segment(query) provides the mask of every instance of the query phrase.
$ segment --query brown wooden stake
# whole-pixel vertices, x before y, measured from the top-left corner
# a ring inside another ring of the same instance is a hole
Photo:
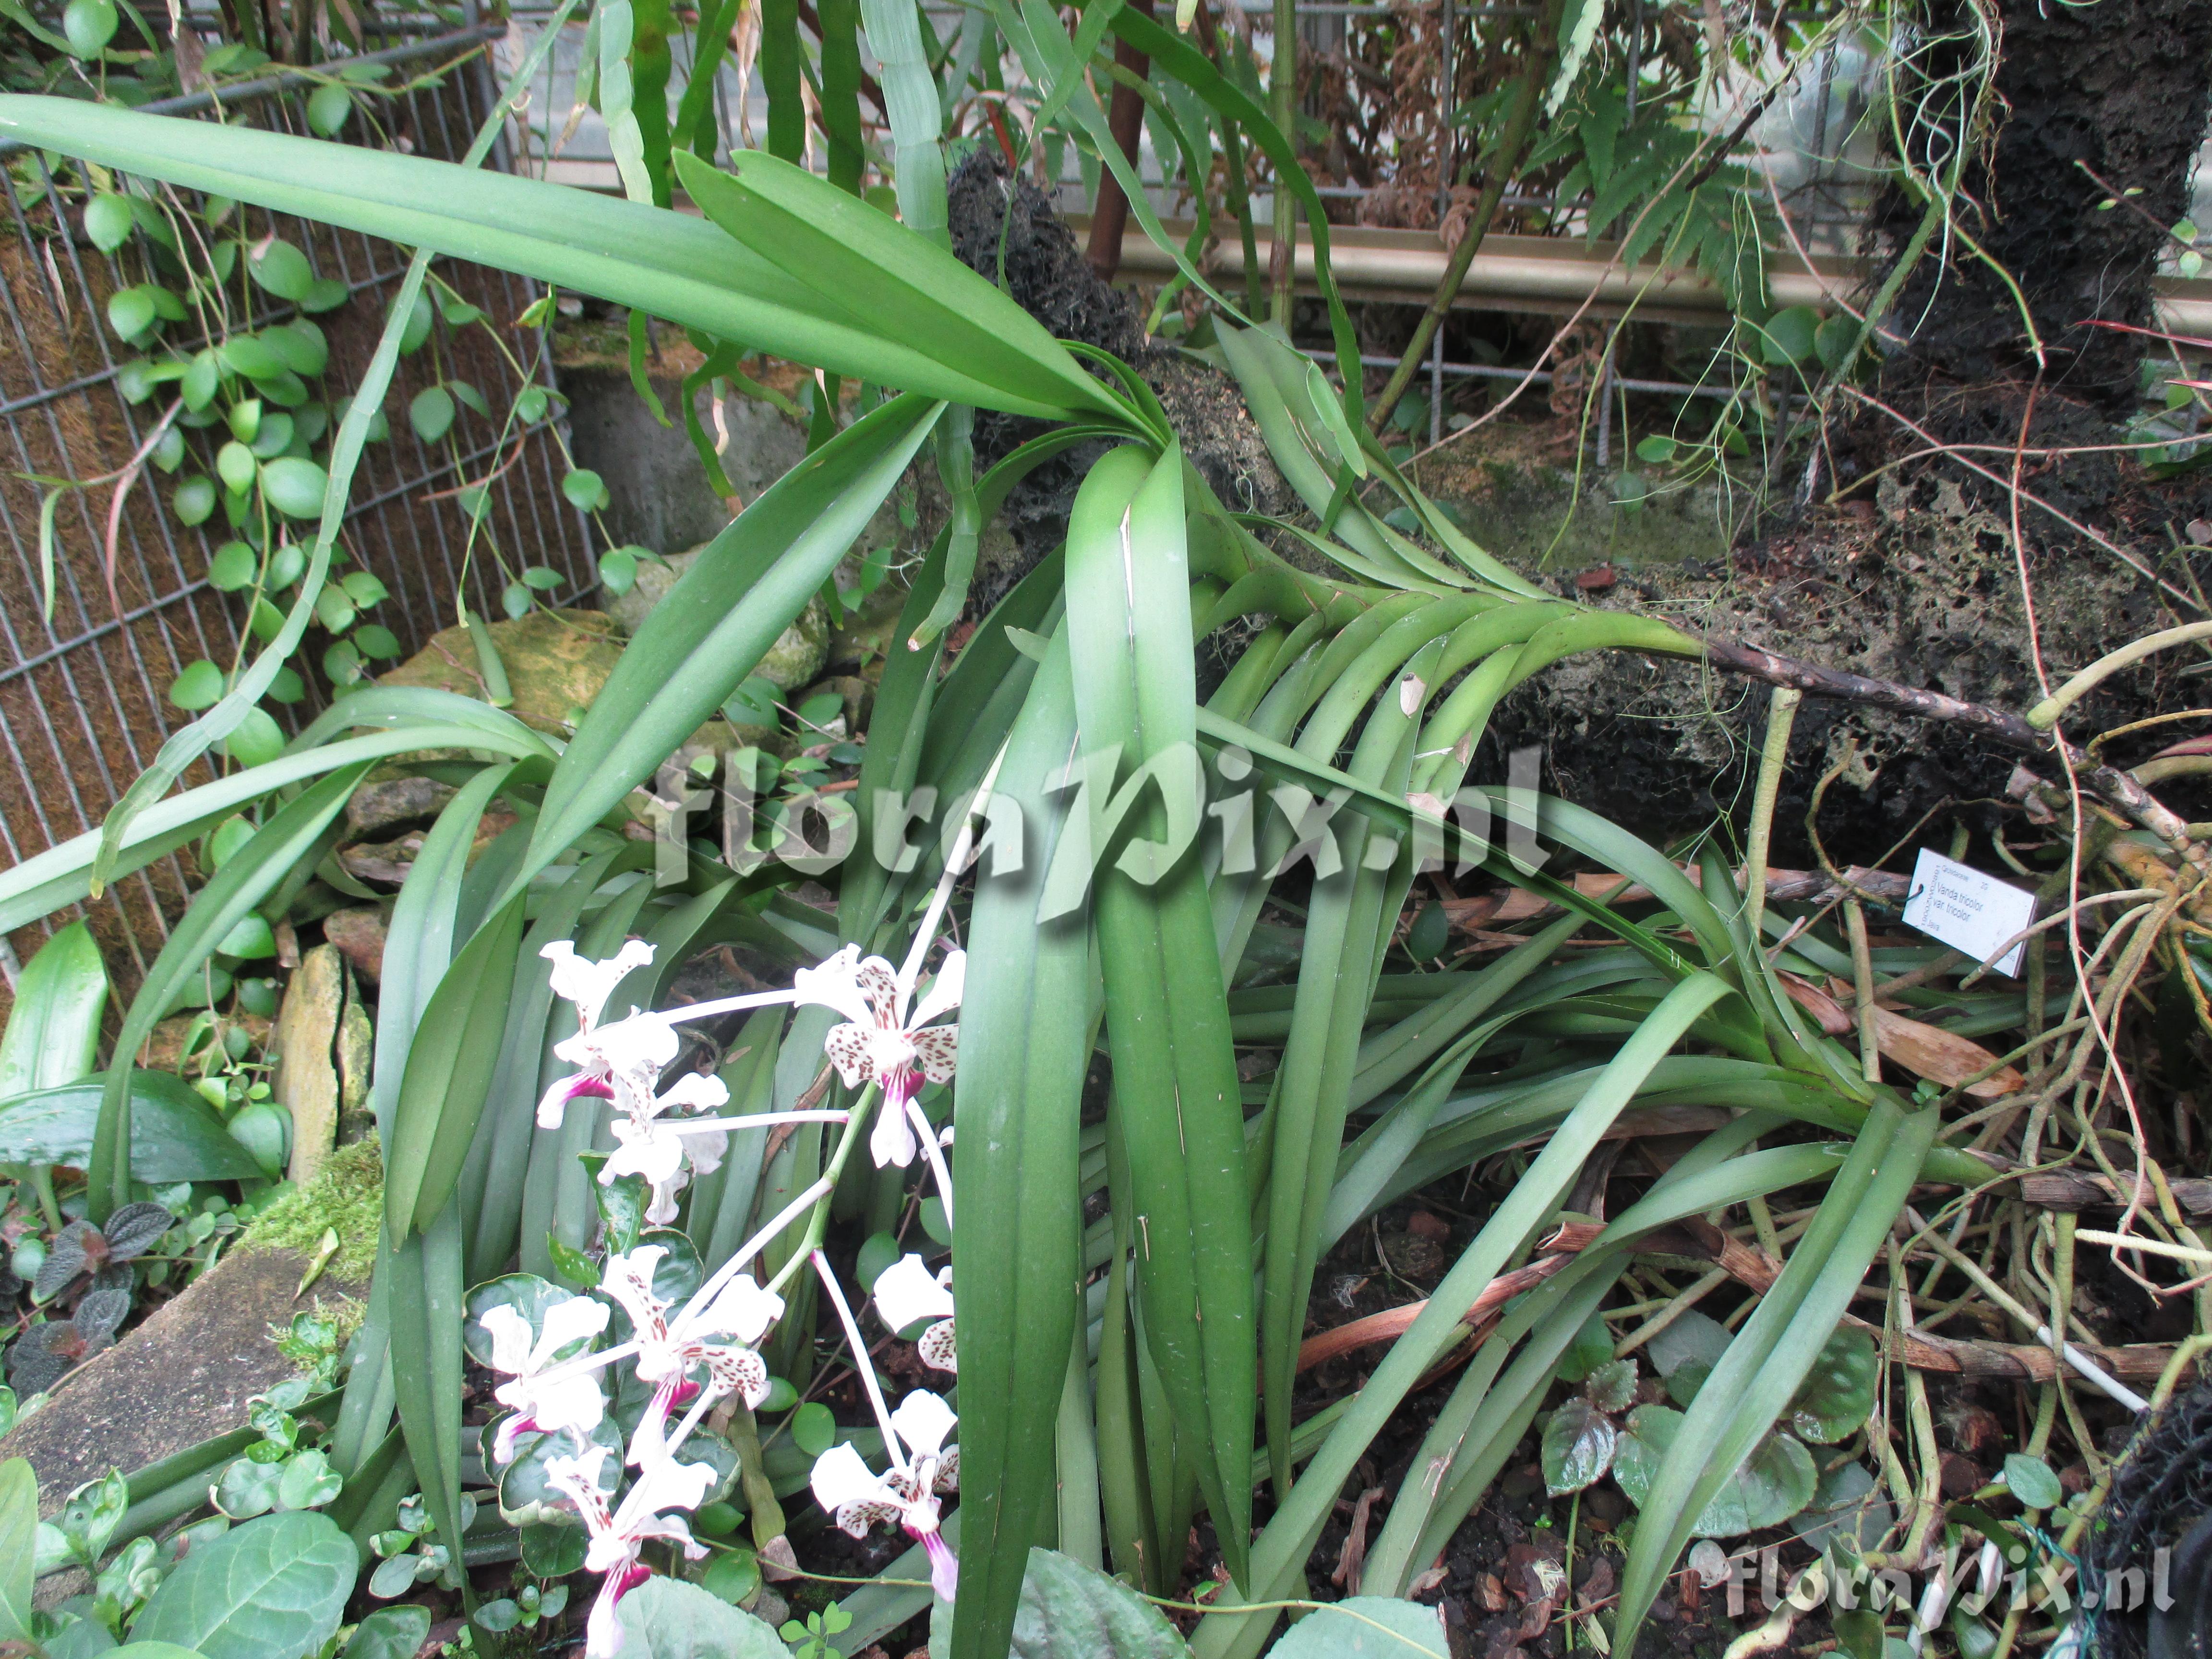
[[[1117,274],[1129,202],[1113,173],[1102,167],[1098,193],[1090,227],[1087,260],[1102,280],[1110,282]],[[1139,92],[1117,79],[1109,104],[1107,118],[1110,137],[1133,168],[1137,166],[1144,103]],[[1142,82],[1149,75],[1149,58],[1125,40],[1116,40],[1115,64]],[[1152,16],[1154,0],[1127,0],[1131,9],[1149,19]]]

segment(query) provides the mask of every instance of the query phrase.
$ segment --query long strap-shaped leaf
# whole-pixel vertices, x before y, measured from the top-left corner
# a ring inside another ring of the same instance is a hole
[[[1210,906],[1194,848],[1143,885],[1114,843],[1092,847],[1098,861],[1094,904],[1115,1089],[1140,1219],[1139,1295],[1146,1340],[1194,1458],[1231,1573],[1243,1580],[1256,1378],[1253,1349],[1252,1267],[1242,1105]],[[1130,770],[1187,748],[1195,772],[1196,709],[1180,453],[1171,451],[1155,463],[1132,448],[1103,457],[1080,488],[1071,518],[1066,558],[1071,655],[1083,755],[1117,755]],[[1167,814],[1151,810],[1139,822],[1157,837]]]
[[[702,220],[574,188],[417,158],[233,127],[145,115],[70,99],[0,96],[0,134],[149,177],[518,273],[605,298],[712,336],[880,385],[1040,418],[1062,418],[1097,404],[1034,403],[968,371],[931,340],[894,337],[795,283],[775,264]]]
[[[1340,845],[1344,868],[1316,884],[1309,907],[1292,1026],[1279,1068],[1269,1125],[1268,1223],[1261,1294],[1264,1384],[1268,1443],[1278,1496],[1290,1490],[1292,1395],[1322,1215],[1331,1189],[1380,948],[1388,868],[1395,860],[1398,836],[1371,836],[1367,820],[1353,817],[1329,832]],[[1385,695],[1369,717],[1349,769],[1354,777],[1401,794],[1426,690],[1443,645],[1438,638],[1413,657],[1394,695]],[[1370,851],[1379,852],[1382,868],[1372,867]]]
[[[1131,411],[1014,301],[935,241],[915,234],[879,210],[763,150],[735,151],[733,178],[690,155],[678,156],[678,167],[685,187],[708,218],[783,274],[794,289],[889,338],[923,346],[1010,398],[1035,408],[1080,411],[1134,422]]]
[[[497,1070],[523,927],[522,895],[517,894],[467,941],[438,984],[410,1047],[392,1121],[384,1182],[386,1225],[395,1237],[423,1231],[449,1203]]]
[[[896,192],[902,222],[913,231],[940,245],[947,240],[948,222],[945,162],[940,142],[943,128],[938,83],[931,70],[921,32],[917,0],[859,0],[867,43],[877,60],[894,149]]]
[[[1879,1095],[1853,1149],[1773,1287],[1765,1295],[1698,1393],[1647,1496],[1623,1577],[1618,1643],[1621,1652],[1634,1653],[1636,1633],[1677,1553],[1687,1542],[1697,1516],[1771,1426],[1812,1368],[1902,1210],[1940,1124],[1934,1108],[1907,1115],[1893,1092]]]
[[[816,592],[893,489],[945,406],[905,395],[864,416],[792,469],[709,544],[638,630],[564,752],[548,785],[529,854],[514,884],[526,883],[635,787],[724,702]]]
[[[368,769],[358,762],[319,781],[276,813],[216,871],[193,900],[146,975],[122,1024],[94,1130],[88,1178],[88,1211],[97,1224],[130,1200],[131,1101],[134,1067],[130,1062],[216,948],[316,845]]]
[[[1008,740],[995,791],[1042,830],[1018,878],[999,872],[979,883],[970,922],[955,1124],[955,1296],[961,1310],[963,1561],[952,1650],[962,1659],[1004,1652],[1018,1601],[1028,1547],[1048,1536],[1054,1511],[1055,1423],[1079,1297],[1078,1146],[1080,1096],[1091,1039],[1090,939],[1079,916],[1037,926],[1037,893],[1063,833],[1048,787],[1074,746],[1075,709],[1065,629],[1050,645]]]
[[[1253,1547],[1251,1575],[1242,1600],[1273,1601],[1288,1593],[1358,1459],[1433,1360],[1476,1297],[1538,1226],[1553,1215],[1590,1152],[1633,1095],[1644,1076],[1708,1008],[1733,992],[1724,981],[1699,972],[1676,987],[1618,1053],[1430,1297],[1426,1306],[1352,1401]],[[1204,1620],[1193,1648],[1199,1659],[1252,1652],[1278,1615],[1273,1612],[1240,1613],[1227,1594],[1222,1611]]]
[[[543,738],[515,721],[518,737],[474,725],[412,725],[293,753],[155,803],[140,814],[127,834],[113,875],[128,874],[199,836],[243,805],[292,785],[408,751],[443,749],[483,750],[518,757],[550,753]],[[0,873],[0,933],[13,929],[86,897],[101,833],[85,832]]]

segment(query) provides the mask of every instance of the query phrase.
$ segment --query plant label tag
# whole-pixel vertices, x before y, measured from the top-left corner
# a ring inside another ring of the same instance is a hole
[[[1919,852],[1903,917],[1909,925],[1980,963],[2031,924],[2035,908],[2034,895],[1925,848]],[[2025,951],[2024,942],[2014,945],[1993,966],[1999,974],[2017,978]]]

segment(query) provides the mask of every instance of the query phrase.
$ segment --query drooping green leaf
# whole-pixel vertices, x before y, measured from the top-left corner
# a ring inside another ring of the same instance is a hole
[[[304,1659],[335,1633],[353,1588],[359,1561],[351,1541],[330,1517],[313,1510],[259,1516],[194,1547],[148,1601],[132,1628],[135,1640],[171,1642],[211,1659]]]
[[[676,164],[685,187],[707,216],[827,307],[846,311],[856,324],[872,323],[889,339],[902,341],[982,381],[998,394],[990,405],[1127,420],[1128,409],[1010,297],[939,246],[811,173],[760,149],[732,151],[733,178],[686,154]]]
[[[88,925],[80,920],[55,933],[23,968],[15,986],[13,1008],[0,1035],[0,1099],[74,1083],[91,1073],[96,1062],[100,1024],[109,993],[105,968]]]
[[[550,183],[414,157],[229,126],[176,121],[73,100],[15,96],[0,102],[0,135],[101,161],[132,175],[183,185],[437,252],[463,257],[617,302],[685,327],[880,385],[1036,417],[1060,418],[1069,407],[1013,398],[988,380],[967,372],[933,342],[908,343],[793,283],[780,268],[705,222]],[[1103,393],[1094,384],[1076,409],[1097,409]]]

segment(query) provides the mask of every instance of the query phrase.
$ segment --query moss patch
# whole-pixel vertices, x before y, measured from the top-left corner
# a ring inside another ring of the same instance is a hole
[[[360,1141],[337,1148],[313,1181],[270,1204],[248,1227],[240,1248],[289,1249],[313,1259],[326,1230],[336,1229],[340,1248],[324,1271],[336,1282],[365,1284],[372,1271],[381,1221],[383,1172],[379,1144],[373,1133]]]

